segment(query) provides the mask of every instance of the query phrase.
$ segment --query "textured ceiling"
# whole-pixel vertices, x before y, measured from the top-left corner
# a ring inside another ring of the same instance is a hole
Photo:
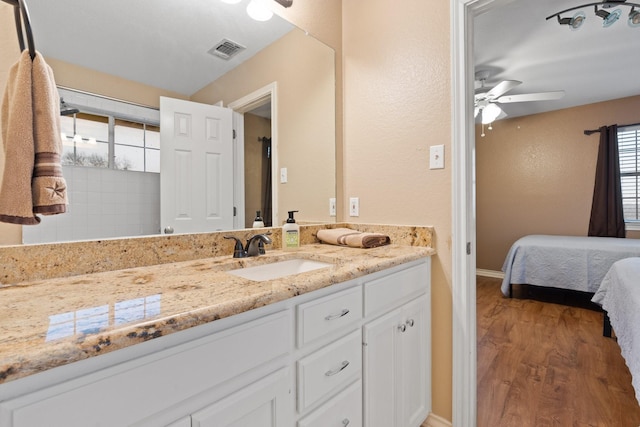
[[[640,28],[632,28],[627,23],[627,17],[631,7],[618,5],[622,12],[620,19],[608,28],[602,28],[602,19],[594,15],[594,6],[581,9],[587,17],[581,28],[575,31],[558,24],[556,18],[546,21],[546,17],[562,10],[586,3],[574,0],[525,0],[499,1],[494,4],[500,4],[474,19],[474,59],[476,70],[490,70],[487,86],[493,86],[503,79],[520,80],[522,84],[508,93],[515,94],[560,90],[567,92],[563,99],[551,101],[529,102],[499,105],[511,117],[515,117],[640,94]],[[571,17],[576,12],[571,12],[563,16]]]
[[[223,3],[219,0],[135,0],[28,0],[28,5],[37,49],[46,56],[186,95],[191,95],[293,29],[293,25],[275,15],[268,22],[257,22],[250,18],[245,11],[249,0],[244,0],[234,5]],[[206,52],[225,37],[248,48],[228,61],[223,60]],[[273,8],[281,7],[274,2]]]

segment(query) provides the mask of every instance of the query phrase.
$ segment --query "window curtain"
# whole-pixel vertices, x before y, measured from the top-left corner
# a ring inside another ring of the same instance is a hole
[[[591,214],[588,233],[589,236],[625,238],[625,227],[623,210],[617,135],[617,125],[612,125],[599,128],[600,138]]]

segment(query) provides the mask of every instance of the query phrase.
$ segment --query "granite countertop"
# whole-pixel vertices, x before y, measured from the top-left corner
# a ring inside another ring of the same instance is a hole
[[[0,384],[21,378],[59,366],[127,347],[144,341],[230,316],[434,254],[435,250],[428,247],[392,245],[365,250],[319,244],[303,245],[297,252],[270,251],[258,257],[241,259],[224,256],[28,282],[0,286]],[[241,267],[298,257],[333,263],[330,267],[273,280],[258,282],[231,275],[225,271]]]

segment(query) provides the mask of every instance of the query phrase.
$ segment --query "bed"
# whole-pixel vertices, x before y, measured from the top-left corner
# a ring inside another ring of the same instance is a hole
[[[522,284],[567,289],[595,293],[612,265],[619,260],[631,257],[640,257],[640,239],[632,239],[601,237],[540,235],[528,235],[517,240],[510,248],[502,268],[504,275],[501,290],[505,296],[511,296],[511,284]]]
[[[627,258],[614,263],[605,276],[591,301],[600,305],[607,312],[612,326],[615,332],[622,355],[632,375],[632,382],[638,402],[640,403],[640,258]]]

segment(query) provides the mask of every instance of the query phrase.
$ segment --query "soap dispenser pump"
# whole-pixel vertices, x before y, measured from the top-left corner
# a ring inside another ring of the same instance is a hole
[[[288,218],[282,228],[282,244],[283,250],[293,250],[297,249],[300,245],[300,227],[296,222],[293,214],[299,211],[288,211]]]
[[[263,228],[264,226],[264,222],[262,217],[261,216],[261,211],[256,211],[256,216],[253,222],[252,227],[255,228]]]

